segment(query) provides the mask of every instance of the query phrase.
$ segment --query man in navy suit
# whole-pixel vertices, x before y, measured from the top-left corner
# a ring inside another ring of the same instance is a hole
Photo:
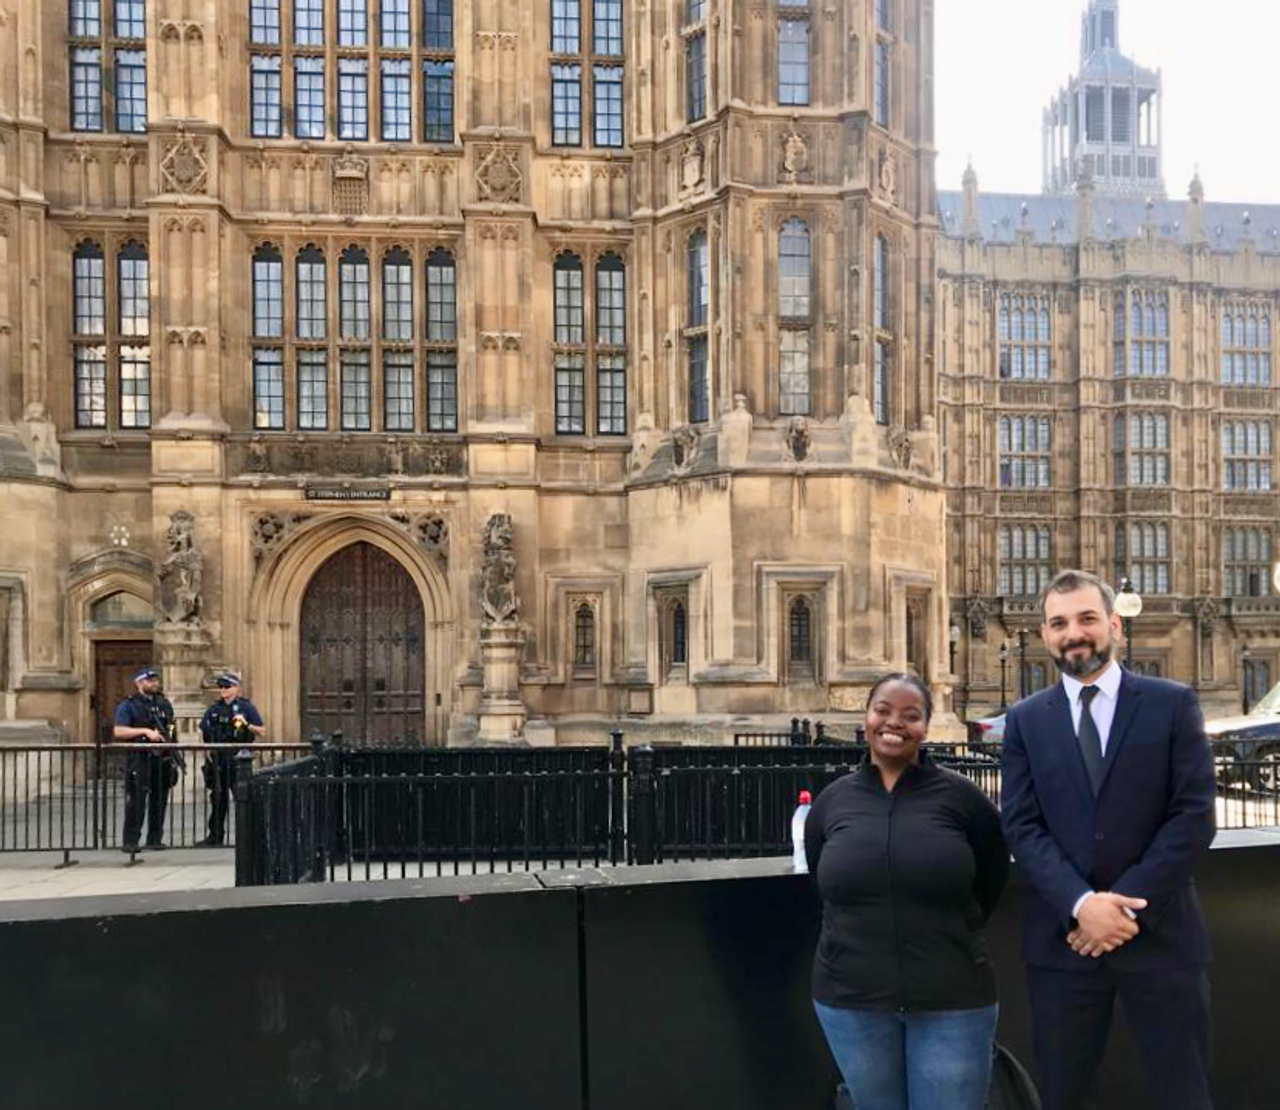
[[[1034,887],[1024,925],[1024,948],[1045,1110],[1078,1110],[1086,1106],[1105,1045],[1117,996],[1123,1005],[1157,1110],[1213,1110],[1209,1090],[1209,941],[1195,891],[1192,868],[1215,834],[1215,779],[1198,700],[1189,686],[1125,672],[1112,657],[1121,631],[1112,590],[1099,577],[1079,571],[1064,571],[1049,585],[1041,599],[1042,640],[1062,674],[1062,683],[1017,704],[1008,714],[1002,754],[1002,818],[1008,845]]]

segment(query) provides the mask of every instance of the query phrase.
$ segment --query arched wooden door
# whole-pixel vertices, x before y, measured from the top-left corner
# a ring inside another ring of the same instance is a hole
[[[421,598],[412,578],[396,560],[373,544],[359,541],[331,556],[314,575],[303,601],[301,621],[301,717],[304,739],[318,728],[327,736],[340,729],[347,743],[364,746],[418,746],[426,743],[424,614]]]

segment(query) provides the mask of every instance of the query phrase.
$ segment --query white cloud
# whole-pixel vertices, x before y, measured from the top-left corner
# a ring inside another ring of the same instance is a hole
[[[1274,45],[1280,40],[1280,4],[1243,0],[1218,0],[1206,6],[1167,0],[1121,0],[1121,47],[1144,67],[1162,70],[1164,83],[1165,181],[1170,197],[1182,198],[1198,165],[1209,200],[1280,204],[1280,101]],[[971,155],[984,191],[1039,193],[1041,186],[1041,116],[1045,104],[1079,66],[1080,21],[1088,0],[941,0],[936,9],[938,183],[942,189],[958,189],[966,162]]]

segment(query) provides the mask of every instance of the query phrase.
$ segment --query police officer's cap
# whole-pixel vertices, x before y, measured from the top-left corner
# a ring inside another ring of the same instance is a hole
[[[160,672],[154,667],[148,666],[141,669],[134,674],[132,680],[135,683],[150,679],[160,679]]]
[[[233,672],[225,672],[216,679],[216,685],[220,688],[228,688],[240,686],[243,684],[240,676]]]

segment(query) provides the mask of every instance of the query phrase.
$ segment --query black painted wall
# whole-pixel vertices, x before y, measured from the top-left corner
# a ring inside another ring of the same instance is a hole
[[[241,890],[136,898],[77,899],[0,905],[0,1105],[7,1110],[120,1107],[136,1110],[283,1110],[288,1107],[444,1110],[826,1110],[835,1077],[810,1008],[807,981],[819,910],[807,878],[787,875],[785,861],[769,860],[492,878]],[[1273,1065],[1280,978],[1280,838],[1241,834],[1253,846],[1215,849],[1201,870],[1201,889],[1218,955],[1214,973],[1218,1110],[1280,1109],[1280,1070]],[[1016,880],[990,933],[1002,991],[1001,1039],[1029,1060],[1026,1001],[1017,946],[1022,889]],[[1121,1035],[1108,1059],[1102,1110],[1138,1110],[1145,1105],[1127,1037]]]

